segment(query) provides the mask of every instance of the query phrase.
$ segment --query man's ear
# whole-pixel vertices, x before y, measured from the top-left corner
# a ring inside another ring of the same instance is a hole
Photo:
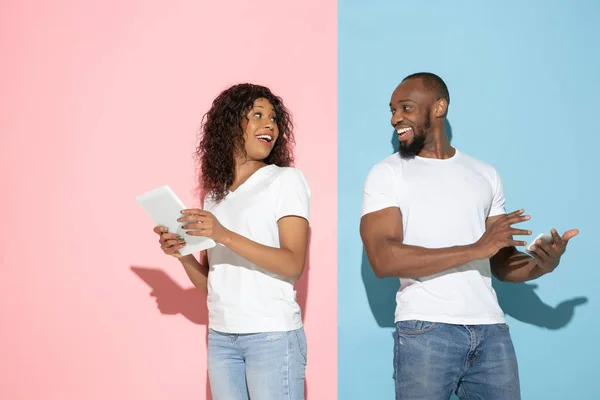
[[[436,101],[435,110],[435,117],[439,118],[446,115],[448,107],[448,104],[446,100],[442,98],[443,99],[439,99]]]

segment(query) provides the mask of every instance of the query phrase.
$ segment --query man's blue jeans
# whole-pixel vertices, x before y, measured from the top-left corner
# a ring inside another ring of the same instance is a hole
[[[516,356],[507,324],[476,325],[458,325],[412,320],[397,322],[394,334],[394,378],[396,390],[396,400],[448,400],[453,392],[462,399],[475,400],[520,400],[520,386]]]

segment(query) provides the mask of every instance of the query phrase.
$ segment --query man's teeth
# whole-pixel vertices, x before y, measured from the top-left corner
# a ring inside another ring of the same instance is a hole
[[[257,138],[258,139],[262,139],[268,141],[266,142],[270,142],[272,139],[272,137],[268,135],[260,135],[256,136]]]
[[[407,128],[398,129],[397,132],[398,134],[402,134],[408,132],[411,128],[409,127]]]

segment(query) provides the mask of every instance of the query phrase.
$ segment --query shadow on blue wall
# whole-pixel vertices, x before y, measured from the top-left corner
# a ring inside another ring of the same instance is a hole
[[[525,283],[517,284],[501,282],[493,277],[493,285],[497,295],[500,306],[506,314],[521,322],[553,330],[562,329],[572,320],[576,306],[587,303],[587,297],[578,297],[566,300],[554,307],[544,303],[535,291],[539,285],[534,283]],[[395,295],[399,287],[399,279],[378,279],[374,274],[363,248],[362,257],[361,274],[370,307],[378,326],[388,328],[394,328]],[[399,144],[395,130],[392,135],[391,143],[394,153],[398,151]],[[452,129],[448,121],[446,127],[450,141],[452,141]]]

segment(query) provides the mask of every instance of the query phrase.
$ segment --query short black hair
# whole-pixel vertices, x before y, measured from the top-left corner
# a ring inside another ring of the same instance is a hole
[[[421,79],[426,89],[430,90],[435,93],[438,99],[442,98],[445,99],[448,104],[450,103],[450,99],[449,92],[447,86],[443,80],[437,75],[432,73],[426,72],[419,72],[410,75],[404,78],[403,82],[407,80],[414,79]]]

